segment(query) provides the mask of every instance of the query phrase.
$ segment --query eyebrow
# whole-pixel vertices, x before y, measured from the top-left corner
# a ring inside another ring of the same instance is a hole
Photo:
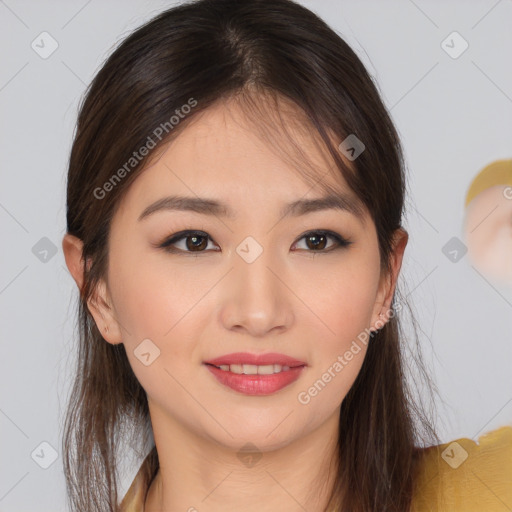
[[[218,216],[232,219],[236,218],[236,214],[229,206],[214,199],[185,196],[177,196],[175,195],[162,198],[147,206],[138,218],[138,222],[159,211],[190,211],[201,214]],[[285,205],[280,212],[281,217],[292,216],[296,217],[319,211],[329,210],[331,209],[345,211],[352,214],[356,217],[363,223],[365,222],[364,211],[360,202],[346,194],[342,193],[338,195],[329,195],[318,198],[310,199],[301,199]]]

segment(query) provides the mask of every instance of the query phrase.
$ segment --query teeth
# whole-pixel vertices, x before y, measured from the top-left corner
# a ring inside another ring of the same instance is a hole
[[[233,364],[231,365],[220,365],[219,368],[224,371],[230,371],[236,374],[257,375],[270,375],[272,374],[290,370],[290,367],[285,365],[283,366],[277,364],[271,365],[254,365],[246,364],[242,365],[238,364]]]
[[[263,365],[258,367],[258,374],[263,375],[269,375],[274,373],[278,373],[280,371],[279,366],[280,365]]]
[[[230,371],[233,373],[238,374],[242,374],[243,372],[243,366],[241,365],[232,364],[231,366],[230,364]]]
[[[257,375],[258,373],[258,366],[256,365],[243,365],[243,373],[247,375]]]

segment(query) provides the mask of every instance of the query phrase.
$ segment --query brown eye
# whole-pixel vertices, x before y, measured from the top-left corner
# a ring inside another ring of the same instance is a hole
[[[299,241],[305,240],[305,249],[309,252],[329,252],[334,249],[346,247],[352,243],[354,243],[333,232],[321,230],[323,231],[312,231],[302,236]],[[335,241],[329,245],[328,244],[329,239]]]
[[[327,243],[327,236],[323,234],[312,234],[305,237],[307,246],[309,248],[317,250],[324,250]]]
[[[166,240],[159,246],[169,252],[181,253],[193,252],[197,253],[206,252],[205,250],[211,240],[208,234],[201,232],[189,231],[186,231],[175,234]]]
[[[195,250],[200,250],[204,249],[207,245],[207,237],[205,237],[201,235],[190,235],[185,237],[187,250],[188,249],[192,251]]]

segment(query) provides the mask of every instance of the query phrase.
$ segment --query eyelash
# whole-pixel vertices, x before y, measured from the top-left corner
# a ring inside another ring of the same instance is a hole
[[[206,250],[198,251],[193,251],[177,249],[171,245],[192,236],[197,236],[208,239],[213,242],[210,236],[206,233],[201,231],[185,230],[186,231],[181,231],[169,237],[157,246],[169,253],[180,253],[199,254],[207,252]],[[305,233],[299,237],[295,243],[311,235],[323,235],[334,240],[335,244],[327,249],[316,250],[304,249],[306,252],[310,252],[315,254],[320,253],[327,253],[331,251],[348,247],[353,242],[330,230],[313,230]]]

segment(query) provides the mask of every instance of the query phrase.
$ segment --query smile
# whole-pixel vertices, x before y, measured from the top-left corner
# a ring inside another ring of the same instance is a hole
[[[238,364],[233,364],[229,365],[221,365],[216,367],[224,371],[229,371],[236,374],[255,375],[269,375],[282,372],[283,371],[289,371],[290,367],[286,365],[283,366],[278,364],[260,365],[256,365],[246,364],[242,365]]]
[[[219,383],[239,393],[250,395],[269,395],[277,392],[296,381],[305,369],[304,365],[295,367],[283,366],[277,364],[271,365],[236,365],[238,364],[216,366],[211,364],[205,364],[206,368],[210,371]]]

